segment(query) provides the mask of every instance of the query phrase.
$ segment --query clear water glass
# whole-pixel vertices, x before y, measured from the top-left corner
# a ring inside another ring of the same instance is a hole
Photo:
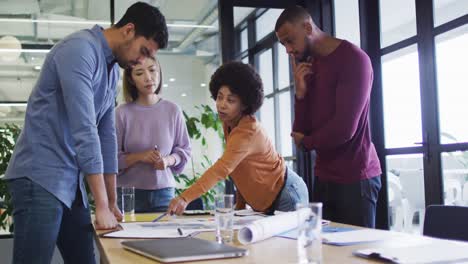
[[[218,243],[231,243],[233,239],[233,229],[234,207],[234,195],[230,194],[223,194],[215,196],[215,212],[216,234],[216,239]]]
[[[321,236],[322,224],[322,203],[310,203],[306,204],[297,204],[296,208],[298,212],[298,236],[297,245],[298,263],[303,264],[318,264],[322,263],[322,241]]]

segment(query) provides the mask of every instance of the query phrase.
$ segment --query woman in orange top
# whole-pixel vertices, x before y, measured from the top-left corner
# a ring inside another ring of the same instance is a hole
[[[231,62],[223,65],[212,75],[209,87],[213,99],[215,99],[219,117],[223,124],[226,146],[225,150],[221,158],[200,177],[193,185],[171,201],[167,212],[171,214],[182,214],[188,204],[214,186],[218,181],[223,180],[230,175],[237,188],[236,209],[243,209],[248,203],[254,210],[272,214],[275,210],[286,211],[295,210],[295,205],[299,202],[304,203],[308,202],[308,190],[303,180],[293,171],[285,166],[284,160],[276,151],[266,132],[256,119],[254,113],[261,107],[264,98],[262,81],[259,75],[250,65],[239,62]]]

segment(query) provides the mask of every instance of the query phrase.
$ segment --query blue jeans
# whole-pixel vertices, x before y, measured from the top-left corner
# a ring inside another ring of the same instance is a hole
[[[286,182],[279,196],[273,209],[280,211],[294,211],[297,203],[308,203],[309,201],[308,189],[305,183],[301,177],[291,169],[287,168],[286,172],[287,176]]]
[[[135,189],[135,213],[158,212],[163,212],[167,211],[170,202],[175,196],[175,188],[161,188],[163,189],[151,190]],[[120,188],[118,188],[118,204],[121,208],[121,197]]]
[[[12,198],[14,208],[13,213],[13,218],[15,227],[14,236],[13,263],[50,263],[55,249],[55,244],[59,249],[65,263],[95,263],[93,240],[93,227],[91,223],[90,212],[82,203],[81,194],[78,188],[72,207],[69,209],[53,195],[37,184],[25,177],[7,181]]]

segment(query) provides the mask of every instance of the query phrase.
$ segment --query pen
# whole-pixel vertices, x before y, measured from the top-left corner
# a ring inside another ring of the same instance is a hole
[[[165,216],[168,214],[166,213],[164,213],[154,219],[152,222],[157,222]]]
[[[177,230],[180,236],[183,236],[183,233],[181,228],[177,228]]]

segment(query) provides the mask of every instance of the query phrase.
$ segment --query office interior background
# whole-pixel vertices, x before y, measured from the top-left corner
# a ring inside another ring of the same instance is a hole
[[[290,136],[294,105],[293,80],[286,51],[278,42],[273,31],[276,19],[285,7],[293,3],[300,4],[310,11],[315,21],[324,31],[358,45],[370,55],[374,69],[374,81],[371,104],[371,121],[373,140],[384,168],[383,185],[378,204],[378,227],[419,234],[425,207],[430,204],[451,204],[468,206],[468,109],[466,105],[468,98],[468,0],[314,0],[294,1],[288,0],[152,0],[144,1],[160,8],[169,23],[169,47],[156,53],[163,70],[163,97],[176,103],[191,116],[199,112],[195,107],[204,104],[214,108],[214,101],[209,97],[208,86],[212,72],[225,61],[238,60],[254,65],[263,79],[266,98],[258,116],[278,150],[286,158],[288,166],[298,171],[311,187],[314,154],[302,152],[294,147]],[[41,66],[49,49],[68,34],[98,24],[105,28],[118,21],[129,5],[137,1],[115,0],[0,0],[0,123],[23,124],[27,99],[41,70]],[[193,152],[195,170],[203,171],[199,164],[204,154],[214,161],[222,153],[222,143],[209,133],[210,143],[207,148],[194,141]],[[121,92],[117,101],[123,102]],[[190,164],[185,170],[193,170]]]

